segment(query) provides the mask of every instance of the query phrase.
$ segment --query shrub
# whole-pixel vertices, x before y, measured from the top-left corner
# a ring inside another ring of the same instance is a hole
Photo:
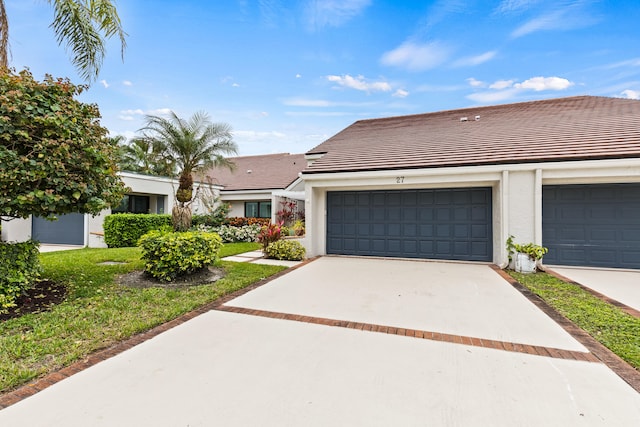
[[[38,256],[39,254],[38,248],[39,244],[33,241],[28,241],[21,243],[14,243],[0,242],[0,278],[0,313],[5,313],[7,309],[16,306],[15,301],[21,294],[24,291],[31,287],[40,276],[41,268]]]
[[[233,217],[229,218],[225,218],[224,225],[239,227],[249,225],[257,225],[264,226],[270,224],[270,218],[242,217]]]
[[[266,250],[269,244],[279,240],[282,238],[282,223],[274,224],[270,224],[262,227],[257,237],[257,241],[263,244],[263,253],[266,254]]]
[[[103,226],[105,243],[111,248],[118,247],[135,247],[140,237],[152,230],[157,230],[165,226],[172,227],[171,215],[151,214],[142,214],[119,213],[110,215],[105,218]]]
[[[296,261],[304,259],[306,251],[303,245],[299,242],[295,240],[278,240],[268,245],[266,249],[265,254],[268,258],[272,258],[280,260],[289,260]]]
[[[141,237],[138,243],[142,248],[142,258],[145,262],[145,272],[158,280],[170,282],[177,278],[194,272],[213,264],[217,260],[222,243],[221,239],[217,234],[197,231],[189,232],[166,232],[154,230]]]
[[[238,227],[223,225],[216,227],[199,226],[195,228],[200,231],[214,232],[219,235],[224,243],[247,242],[256,242],[257,236],[261,229],[260,225],[255,224],[253,225],[249,225]]]

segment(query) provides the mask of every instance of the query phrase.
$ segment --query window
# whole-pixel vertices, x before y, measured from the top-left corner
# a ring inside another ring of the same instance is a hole
[[[249,218],[253,217],[260,218],[271,218],[271,201],[261,201],[259,202],[245,202],[245,217]]]
[[[125,195],[123,199],[118,207],[112,209],[112,213],[149,213],[149,196],[131,195]]]
[[[157,195],[159,196],[156,196],[156,202],[157,206],[156,211],[157,214],[164,214],[165,208],[165,196],[161,195]]]

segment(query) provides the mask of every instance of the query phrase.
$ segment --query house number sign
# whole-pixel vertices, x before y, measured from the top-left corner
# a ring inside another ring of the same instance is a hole
[[[405,178],[404,176],[397,176],[396,179],[396,183],[400,184],[404,182]]]

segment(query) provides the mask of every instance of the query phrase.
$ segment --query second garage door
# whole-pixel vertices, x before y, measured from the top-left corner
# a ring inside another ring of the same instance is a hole
[[[591,184],[589,185],[559,185],[543,187],[543,245],[549,247],[549,252],[544,258],[545,264],[555,264],[600,267],[615,267],[640,269],[640,184]]]
[[[39,217],[33,217],[32,226],[32,238],[42,243],[55,244],[84,245],[84,215],[79,213],[69,213],[71,214],[58,215],[56,220],[52,221]]]
[[[468,188],[464,189],[436,189],[385,191],[345,191],[327,193],[327,254],[396,257],[483,261],[492,261],[491,188]]]

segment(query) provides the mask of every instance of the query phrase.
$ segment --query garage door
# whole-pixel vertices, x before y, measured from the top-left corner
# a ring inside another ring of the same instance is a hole
[[[71,214],[57,215],[58,220],[50,221],[40,217],[33,217],[32,226],[32,238],[42,243],[57,244],[80,245],[84,245],[84,214],[72,213]]]
[[[545,255],[544,262],[550,264],[603,267],[640,268],[640,184],[624,184],[608,185],[583,185],[543,186],[543,245],[549,247],[549,253]]]
[[[391,191],[367,191],[327,192],[327,253],[332,254],[481,261],[492,261],[491,188],[474,188],[470,189],[434,189]]]

